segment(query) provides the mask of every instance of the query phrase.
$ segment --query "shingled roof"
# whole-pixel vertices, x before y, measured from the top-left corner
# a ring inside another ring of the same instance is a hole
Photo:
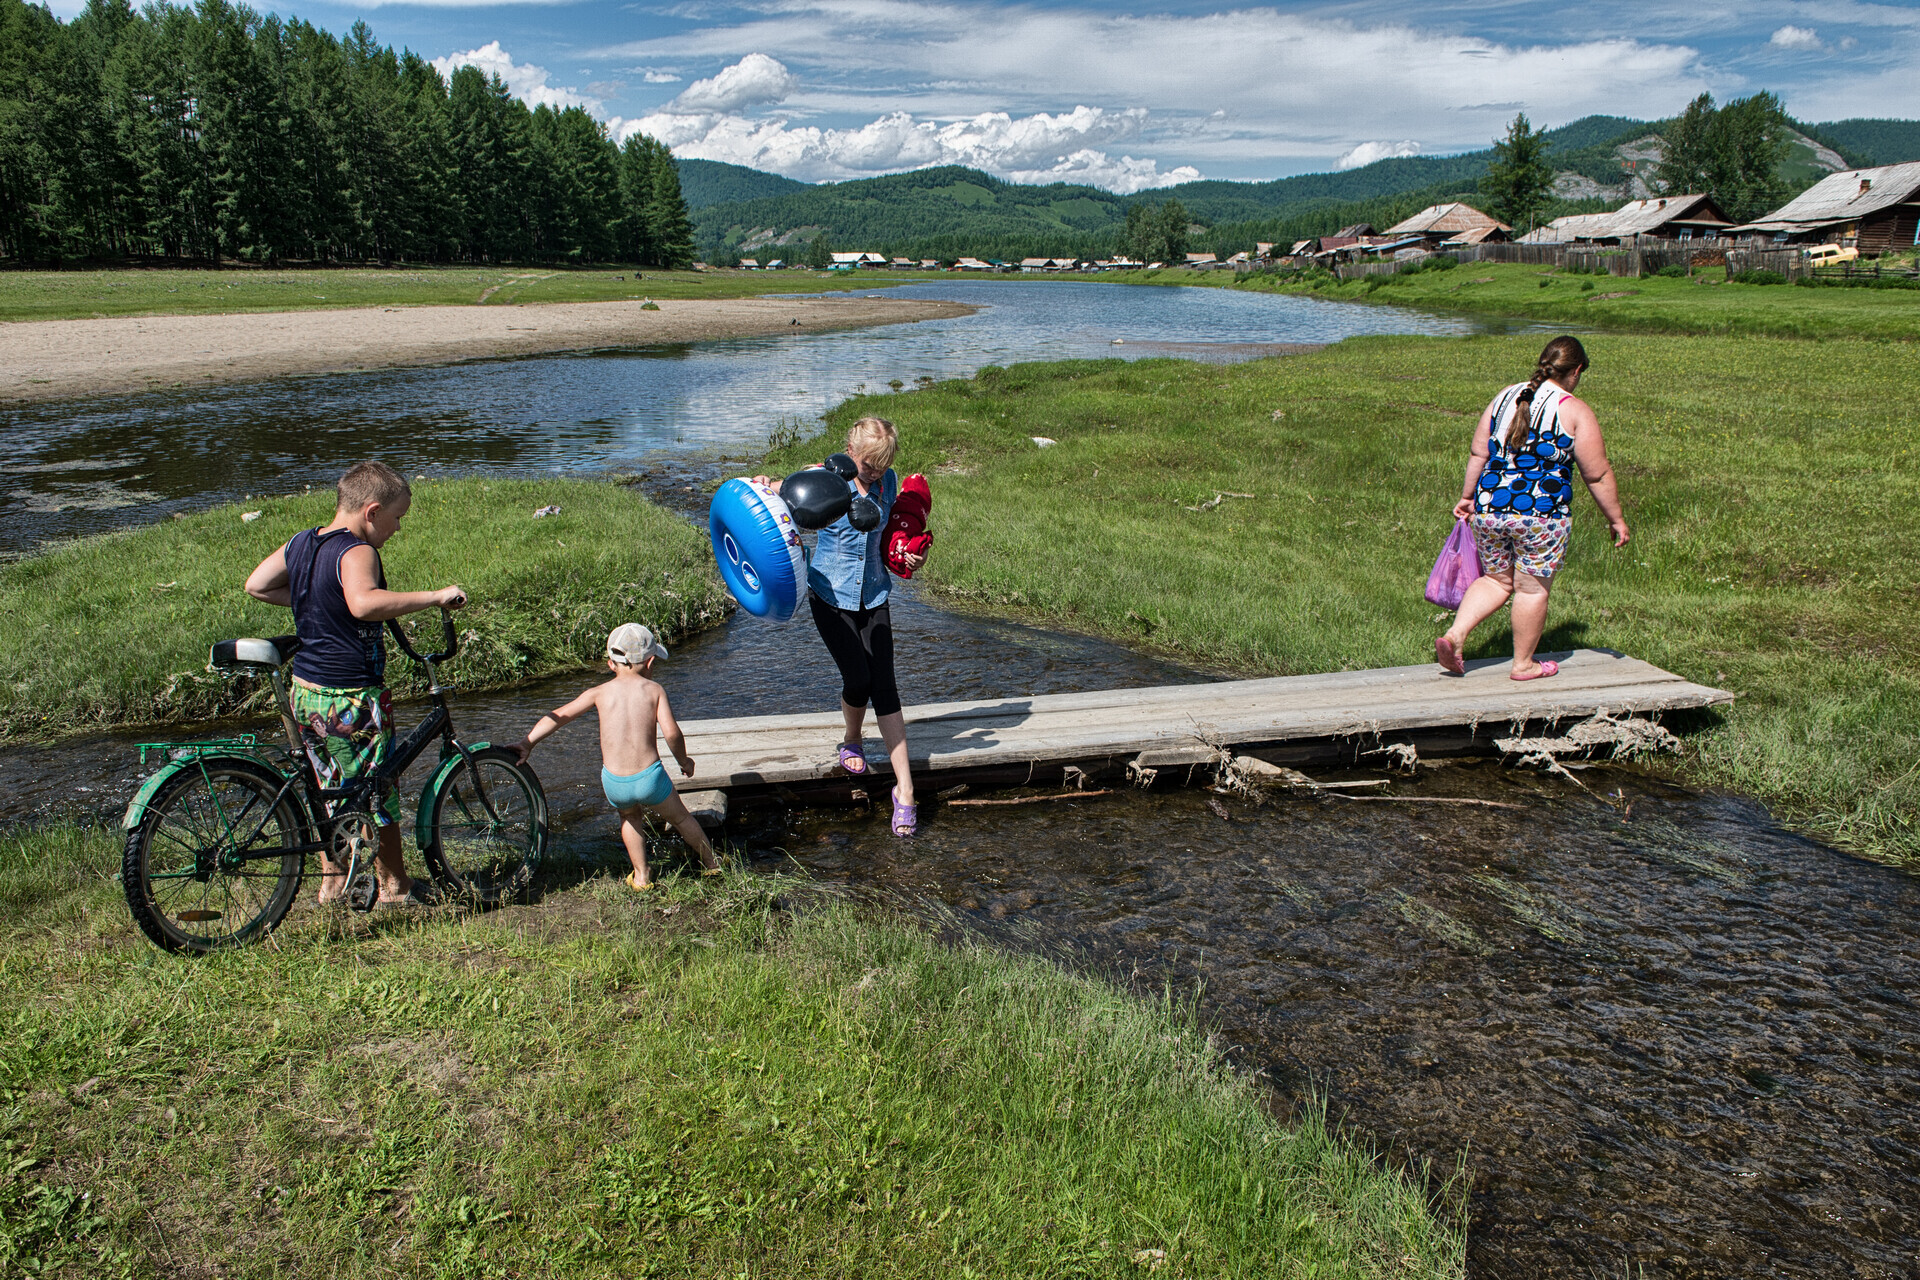
[[[1706,193],[1672,196],[1658,196],[1629,202],[1614,212],[1566,216],[1552,221],[1549,242],[1576,240],[1628,240],[1637,235],[1653,234],[1672,225],[1717,231],[1728,227],[1729,223]]]
[[[1779,209],[1738,230],[1779,230],[1855,220],[1897,204],[1920,201],[1920,161],[1873,168],[1847,170],[1831,174]]]
[[[1481,229],[1510,231],[1511,228],[1472,206],[1458,201],[1428,207],[1387,229],[1387,235],[1442,233],[1452,235]]]

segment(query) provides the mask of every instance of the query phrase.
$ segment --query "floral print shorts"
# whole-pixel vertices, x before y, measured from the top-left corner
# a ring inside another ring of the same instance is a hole
[[[1483,574],[1503,574],[1517,567],[1519,571],[1535,578],[1550,579],[1556,574],[1563,560],[1569,540],[1571,525],[1571,516],[1546,517],[1475,512],[1469,519]]]

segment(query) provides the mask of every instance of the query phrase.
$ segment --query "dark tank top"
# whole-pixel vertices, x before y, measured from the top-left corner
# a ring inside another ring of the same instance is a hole
[[[369,545],[348,530],[333,530],[322,536],[318,529],[300,532],[287,543],[285,554],[289,576],[290,600],[301,645],[293,660],[293,675],[309,683],[332,688],[363,688],[383,683],[385,659],[383,624],[355,619],[345,601],[340,572],[341,557],[354,547]],[[376,585],[385,588],[384,573],[376,550]]]

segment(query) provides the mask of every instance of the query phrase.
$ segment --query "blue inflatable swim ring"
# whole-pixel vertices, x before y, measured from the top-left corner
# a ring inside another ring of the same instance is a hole
[[[718,568],[730,592],[744,609],[756,616],[785,620],[793,615],[805,591],[807,565],[799,531],[785,502],[774,488],[760,486],[742,477],[727,481],[715,495],[710,508],[709,529]]]

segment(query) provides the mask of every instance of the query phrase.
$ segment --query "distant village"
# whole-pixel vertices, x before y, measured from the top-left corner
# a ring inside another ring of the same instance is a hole
[[[1727,264],[1729,252],[1761,255],[1790,274],[1813,267],[1876,258],[1920,247],[1920,162],[1834,172],[1777,209],[1752,222],[1736,224],[1705,194],[1659,195],[1629,201],[1613,212],[1565,216],[1516,236],[1512,228],[1467,203],[1453,202],[1428,207],[1383,231],[1363,222],[1285,246],[1263,242],[1223,258],[1211,252],[1188,253],[1179,262],[1143,262],[1120,256],[1102,259],[1031,257],[1013,261],[965,257],[949,260],[895,257],[860,251],[832,254],[831,271],[871,270],[1049,273],[1179,268],[1244,271],[1282,266],[1389,271],[1439,252],[1464,260],[1522,261],[1564,266],[1567,253],[1632,255],[1631,270],[1612,269],[1613,274],[1636,274],[1675,263],[1690,266]],[[742,257],[737,266],[749,270],[776,270],[805,264]]]

